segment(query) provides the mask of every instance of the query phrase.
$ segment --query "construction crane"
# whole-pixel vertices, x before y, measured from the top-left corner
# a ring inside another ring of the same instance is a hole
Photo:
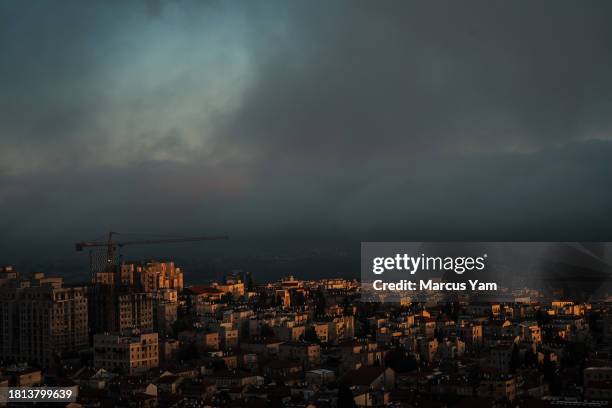
[[[116,241],[112,238],[119,233],[110,231],[108,235],[108,239],[105,241],[82,241],[75,244],[76,251],[82,251],[86,248],[106,248],[105,254],[104,267],[102,269],[114,267],[115,257],[119,249],[125,246],[132,246],[156,244],[181,243],[184,242],[205,241],[212,240],[223,240],[230,239],[226,236],[200,236],[176,238],[156,239],[149,239],[125,241]],[[91,263],[92,261],[92,273],[95,273],[92,256]]]

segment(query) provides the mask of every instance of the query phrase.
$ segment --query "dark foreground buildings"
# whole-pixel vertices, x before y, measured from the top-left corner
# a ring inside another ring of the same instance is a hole
[[[607,298],[577,303],[563,296],[548,297],[529,287],[516,291],[508,302],[488,302],[462,297],[448,303],[432,293],[424,303],[385,304],[359,302],[360,282],[340,279],[302,280],[291,277],[275,282],[254,282],[251,275],[233,271],[223,281],[184,286],[182,272],[170,262],[126,263],[111,273],[97,275],[87,287],[69,287],[59,279],[38,274],[26,279],[10,268],[0,271],[0,386],[64,385],[78,390],[78,400],[70,407],[249,407],[456,407],[606,407],[612,399],[612,302]]]
[[[9,268],[1,270],[3,285],[0,289],[0,358],[4,361],[22,361],[47,367],[52,366],[59,355],[88,347],[88,304],[85,287],[64,286],[61,278],[47,278],[41,272],[26,280]]]

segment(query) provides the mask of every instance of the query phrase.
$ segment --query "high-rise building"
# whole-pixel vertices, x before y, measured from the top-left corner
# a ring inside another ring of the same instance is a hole
[[[183,279],[183,274],[180,268],[176,267],[174,263],[170,261],[164,262],[154,261],[144,262],[132,262],[121,264],[121,270],[122,280],[129,281],[140,285],[145,292],[154,292],[161,289],[175,289],[180,292],[183,288],[184,284]]]
[[[172,330],[172,326],[177,319],[178,303],[178,295],[176,289],[162,289],[153,294],[153,325],[156,332],[163,333],[167,333]]]
[[[103,333],[119,333],[133,329],[145,331],[155,330],[163,333],[169,331],[176,318],[178,302],[177,295],[183,288],[183,272],[172,262],[151,262],[132,262],[124,263],[111,270],[97,273],[90,292],[91,306],[90,310],[92,334]]]
[[[151,295],[147,293],[137,292],[128,292],[118,294],[118,324],[117,331],[122,332],[127,330],[136,329],[147,331],[153,329],[154,316],[153,311],[153,303]]]
[[[31,364],[37,364],[47,367],[53,365],[56,357],[64,352],[77,350],[88,345],[88,319],[86,291],[84,287],[64,287],[61,278],[48,278],[39,273],[29,280],[23,280],[16,278],[5,284],[0,290],[0,356],[6,360],[26,361]]]
[[[11,266],[2,266],[4,267],[0,267],[0,286],[1,286],[9,282],[9,281],[17,279],[19,276],[18,272]]]
[[[122,332],[126,330],[137,329],[147,331],[153,329],[154,321],[153,294],[145,292],[135,280],[135,276],[131,270],[123,265],[115,271],[98,273],[89,292],[90,302],[91,330],[92,334],[110,332]]]
[[[17,307],[17,300],[20,295],[20,288],[15,287],[4,287],[0,288],[0,358],[4,360],[13,358],[19,355],[18,341],[19,335],[19,315]]]
[[[118,313],[117,288],[111,283],[102,283],[97,279],[88,291],[90,326],[90,334],[118,331],[119,325],[117,317]]]

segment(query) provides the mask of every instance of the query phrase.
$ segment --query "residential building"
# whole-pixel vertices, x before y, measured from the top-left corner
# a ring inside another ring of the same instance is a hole
[[[97,368],[103,368],[109,371],[118,372],[122,374],[132,375],[141,374],[151,369],[159,366],[159,345],[157,333],[139,333],[135,332],[131,335],[109,334],[98,334],[94,335],[94,366]]]

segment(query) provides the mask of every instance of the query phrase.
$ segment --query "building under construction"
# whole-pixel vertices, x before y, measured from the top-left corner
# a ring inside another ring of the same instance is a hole
[[[144,332],[154,330],[162,333],[168,331],[172,322],[176,319],[178,293],[183,289],[184,281],[182,271],[172,262],[119,262],[119,249],[129,245],[144,245],[227,239],[227,237],[204,237],[172,238],[157,240],[137,240],[116,242],[114,238],[115,233],[111,232],[105,241],[83,241],[76,244],[77,252],[89,247],[92,276],[92,285],[89,291],[90,307],[90,333],[122,333],[136,329]]]

